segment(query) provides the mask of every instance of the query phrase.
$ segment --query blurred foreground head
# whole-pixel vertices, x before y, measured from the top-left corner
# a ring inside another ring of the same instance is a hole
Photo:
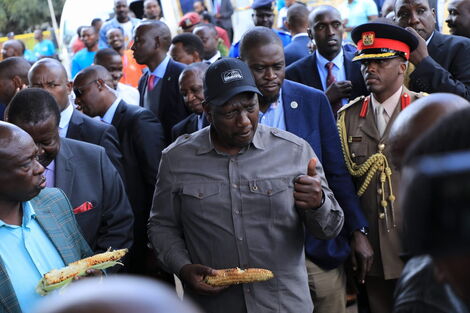
[[[175,292],[162,284],[153,280],[139,277],[125,276],[121,276],[108,277],[103,279],[99,278],[91,278],[76,282],[70,285],[61,292],[47,297],[34,313],[87,313],[91,312],[96,313],[196,313],[200,312],[191,305],[185,302],[184,303],[179,300]]]

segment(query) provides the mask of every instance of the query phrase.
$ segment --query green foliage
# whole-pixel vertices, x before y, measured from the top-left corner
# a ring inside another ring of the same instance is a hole
[[[47,0],[0,0],[0,32],[5,34],[12,31],[16,34],[19,34],[33,30],[36,27],[44,23],[52,24],[51,22],[48,4]],[[54,6],[55,14],[59,22],[60,15],[64,4],[65,0],[53,0],[52,2]]]

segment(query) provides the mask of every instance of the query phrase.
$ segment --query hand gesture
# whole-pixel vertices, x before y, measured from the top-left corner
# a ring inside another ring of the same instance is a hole
[[[323,194],[320,177],[316,174],[316,165],[317,161],[315,158],[311,158],[308,164],[307,171],[307,175],[302,175],[297,177],[295,181],[294,190],[294,195],[295,203],[296,207],[307,210],[308,209],[315,209],[321,206],[322,202]]]
[[[351,81],[347,80],[343,81],[338,81],[333,83],[329,86],[325,92],[325,93],[329,100],[332,104],[339,102],[341,99],[345,98],[349,99],[351,95],[352,91],[352,85]]]
[[[205,295],[210,295],[217,294],[228,287],[214,287],[207,284],[204,281],[205,276],[210,275],[214,275],[215,273],[213,269],[209,267],[199,264],[186,264],[180,271],[180,276],[184,282],[190,286],[194,290],[200,294]]]
[[[368,240],[367,236],[359,231],[355,231],[353,234],[353,237],[351,241],[351,259],[353,270],[356,274],[357,279],[359,283],[364,284],[366,275],[371,269],[373,261],[373,250]]]
[[[416,30],[410,27],[406,27],[406,31],[407,30],[413,34],[418,40],[418,46],[414,51],[410,53],[410,62],[414,64],[413,65],[417,66],[425,57],[429,56],[429,55],[426,42],[416,31]]]

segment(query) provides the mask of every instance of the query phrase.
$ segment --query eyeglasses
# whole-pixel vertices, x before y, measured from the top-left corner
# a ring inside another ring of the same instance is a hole
[[[94,80],[86,84],[80,88],[76,87],[73,88],[73,92],[74,92],[77,98],[82,96],[84,92],[83,93],[83,88],[84,88],[92,84],[93,83],[98,82],[98,80]]]

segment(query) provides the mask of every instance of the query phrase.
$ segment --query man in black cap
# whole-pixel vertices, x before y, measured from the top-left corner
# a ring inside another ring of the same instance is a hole
[[[366,97],[362,96],[352,101],[338,111],[338,126],[346,164],[350,173],[354,179],[363,210],[369,222],[369,240],[376,255],[365,282],[371,313],[384,313],[391,312],[393,300],[393,292],[396,281],[402,270],[403,264],[399,257],[400,249],[397,225],[400,213],[396,200],[398,190],[399,172],[392,172],[389,162],[389,154],[388,137],[390,126],[400,112],[414,100],[422,95],[410,91],[403,86],[404,75],[410,54],[418,45],[417,39],[409,32],[395,25],[380,23],[366,23],[355,28],[352,33],[352,38],[359,48],[353,61],[361,61],[361,69],[367,89],[372,94]]]
[[[273,0],[255,0],[251,7],[254,11],[252,16],[253,18],[254,26],[263,26],[268,28],[272,28],[274,22]],[[272,29],[277,33],[281,40],[284,46],[288,45],[291,41],[291,35],[281,30]],[[238,43],[233,44],[230,50],[229,55],[231,57],[239,57],[239,46],[240,42],[236,42]]]
[[[409,72],[409,77],[410,81],[408,86],[412,90],[430,93],[441,92],[454,93],[470,101],[470,62],[468,62],[468,56],[470,53],[470,39],[459,36],[445,35],[435,29],[436,18],[434,9],[431,9],[428,0],[397,0],[395,7],[395,20],[399,26],[404,27],[415,35],[418,40],[419,44],[415,51],[410,56],[410,62],[415,66]]]
[[[162,155],[149,225],[149,238],[161,263],[171,272],[179,275],[185,284],[185,293],[192,297],[205,312],[255,312],[260,313],[277,311],[311,313],[313,308],[309,293],[304,257],[304,225],[318,238],[326,239],[338,235],[343,223],[343,213],[327,184],[322,167],[308,143],[288,132],[258,124],[258,90],[248,66],[240,60],[228,58],[216,61],[208,68],[204,81],[204,112],[212,125],[193,134],[179,137]],[[235,268],[269,268],[274,274],[274,278],[266,282],[232,286],[225,288],[211,286],[204,282],[204,276],[216,274],[214,269]]]

